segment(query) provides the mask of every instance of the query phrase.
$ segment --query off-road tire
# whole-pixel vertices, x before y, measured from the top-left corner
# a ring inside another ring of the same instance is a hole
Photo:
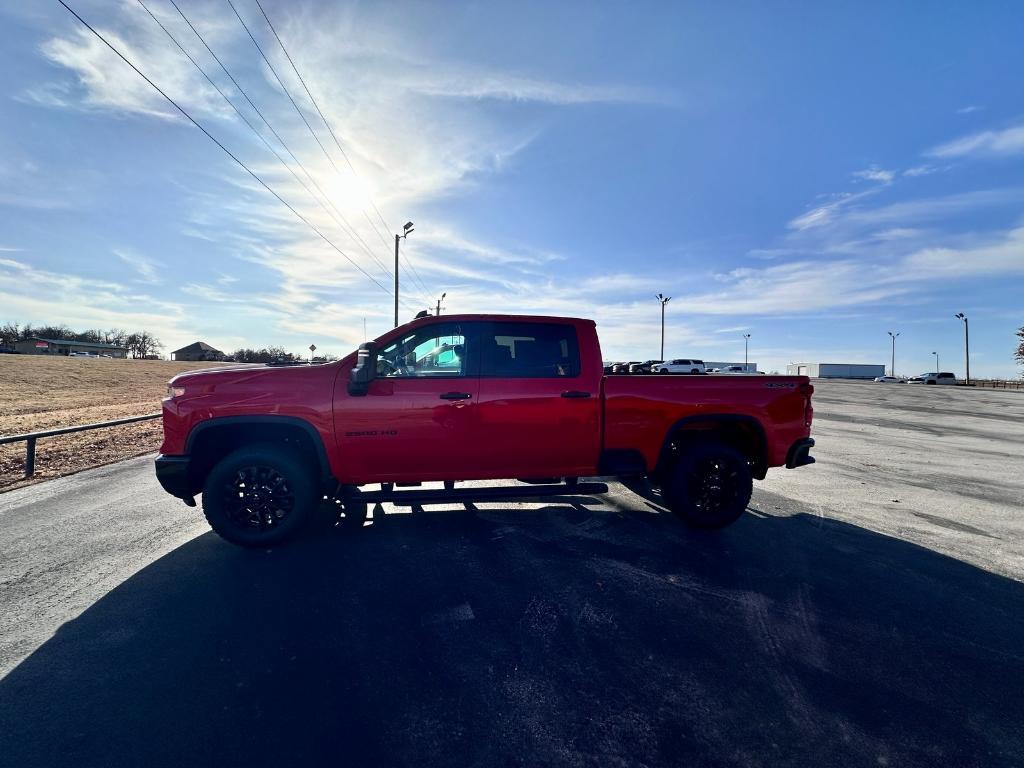
[[[689,447],[668,474],[662,486],[663,495],[671,511],[692,527],[706,529],[718,529],[728,526],[741,516],[749,503],[752,491],[752,472],[746,457],[733,448],[722,443],[715,442]]]
[[[202,501],[204,514],[212,529],[225,540],[244,547],[260,548],[279,544],[293,537],[308,521],[322,499],[314,473],[298,456],[278,446],[270,444],[258,444],[236,450],[225,457],[212,468],[204,485]]]

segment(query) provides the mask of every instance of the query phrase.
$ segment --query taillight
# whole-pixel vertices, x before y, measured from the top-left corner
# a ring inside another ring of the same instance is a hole
[[[810,427],[813,419],[813,411],[811,397],[814,391],[814,387],[809,383],[804,383],[799,386],[798,391],[804,396],[805,400],[804,418],[805,426]]]
[[[185,388],[180,386],[171,386],[169,385],[167,389],[167,398],[170,399],[184,395],[185,391]]]

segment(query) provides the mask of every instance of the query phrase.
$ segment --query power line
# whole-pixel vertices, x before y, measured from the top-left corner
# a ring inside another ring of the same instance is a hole
[[[139,4],[150,16],[168,37],[189,60],[224,100],[291,174],[295,179],[325,211],[329,215],[334,215],[296,173],[244,114],[236,106],[231,100],[166,27],[153,13],[143,0],[137,0]],[[373,258],[389,278],[393,277],[392,273],[370,253],[371,258]],[[335,216],[336,223],[340,224]]]
[[[340,143],[330,124],[327,120],[286,48],[259,0],[255,0],[256,4],[272,32],[274,36],[310,100],[324,124],[338,149],[348,165],[354,176],[358,178],[358,174],[348,155]],[[385,228],[385,232],[390,229],[371,198],[370,202]],[[384,236],[377,229],[375,224],[367,216],[367,220],[383,240]]]
[[[266,12],[259,0],[255,0],[256,4],[267,23],[281,49],[335,144],[354,176],[358,180],[359,175],[348,155],[341,144],[331,125],[322,111]],[[429,296],[429,291],[410,261],[403,252],[402,257],[420,288]],[[364,209],[364,217],[381,239],[386,248],[390,244],[369,216]],[[369,202],[387,232],[391,230],[372,198],[368,196]]]
[[[298,105],[271,62],[240,15],[232,0],[227,0],[227,2],[255,47],[296,111],[326,158],[330,162],[336,173],[341,174],[340,170],[328,152]],[[353,227],[353,232],[357,240],[369,251],[369,247]]]
[[[413,275],[415,281],[416,279],[419,288],[424,294],[425,297],[430,295],[429,291],[423,282],[419,279],[410,259],[407,258],[405,251],[404,244],[400,248],[400,253],[402,260]]]
[[[274,190],[173,99],[158,86],[100,33],[87,22],[63,0],[57,1],[86,28],[127,64],[155,90],[236,163],[321,238],[378,287],[386,293],[391,293],[307,219]]]
[[[282,162],[289,171],[307,190],[314,199],[326,210],[323,200],[326,200],[333,210],[327,212],[344,232],[361,244],[365,252],[390,279],[394,276],[383,262],[374,255],[352,226],[315,179],[298,158],[226,66],[208,44],[205,39],[188,18],[174,0],[168,0],[237,89],[291,158],[299,167],[308,180],[320,194],[320,199],[309,190],[307,185],[300,179],[282,158]],[[164,30],[208,80],[212,81],[202,68],[192,58],[165,28]],[[245,121],[262,140],[262,135],[246,120]],[[225,96],[226,101],[234,108],[234,104]]]

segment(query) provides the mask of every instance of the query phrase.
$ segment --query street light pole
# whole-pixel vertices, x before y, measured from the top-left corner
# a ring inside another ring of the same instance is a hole
[[[442,307],[441,308],[441,303],[446,296],[446,292],[443,292],[441,296],[437,301],[436,312],[436,316],[440,315]]]
[[[660,360],[664,361],[665,316],[665,305],[672,299],[660,293],[655,296],[659,301],[661,305],[661,335]]]
[[[935,369],[937,373],[940,371],[939,357],[938,353],[933,351],[933,353],[931,353],[935,356],[936,364]]]
[[[969,352],[969,328],[967,316],[963,312],[955,314],[955,317],[962,320],[964,324],[965,334],[965,367],[966,371],[965,382],[967,386],[970,386]]]
[[[748,366],[748,345],[751,334],[748,333],[743,335],[745,342],[744,370],[746,373]]]
[[[399,326],[399,254],[400,240],[406,238],[413,230],[413,223],[410,221],[403,226],[403,234],[395,234],[395,244],[394,287],[394,327]]]
[[[892,340],[892,353],[890,375],[895,377],[895,368],[894,364],[895,358],[895,344],[896,338],[901,334],[898,332],[894,334],[892,331],[887,331]]]

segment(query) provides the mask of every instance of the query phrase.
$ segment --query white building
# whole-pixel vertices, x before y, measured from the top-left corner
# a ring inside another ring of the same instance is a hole
[[[872,379],[886,374],[885,365],[863,364],[847,364],[825,363],[800,362],[787,365],[787,375],[804,375],[814,378]]]

